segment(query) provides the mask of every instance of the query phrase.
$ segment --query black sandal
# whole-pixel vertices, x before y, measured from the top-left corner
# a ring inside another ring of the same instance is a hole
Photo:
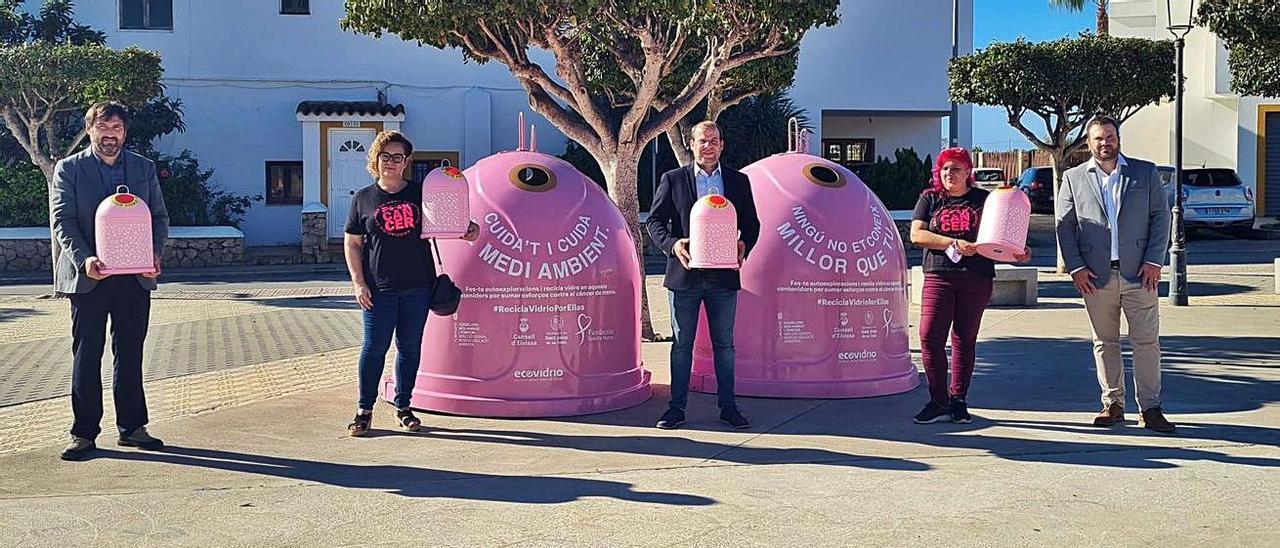
[[[353,420],[348,426],[349,434],[354,437],[361,437],[368,433],[371,427],[371,422],[372,414],[358,413]]]
[[[408,409],[398,410],[396,412],[396,416],[401,427],[405,430],[413,432],[418,431],[421,426],[421,421],[413,414],[412,410]]]

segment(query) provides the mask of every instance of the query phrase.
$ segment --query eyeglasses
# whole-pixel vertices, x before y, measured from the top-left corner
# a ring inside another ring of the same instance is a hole
[[[406,155],[398,153],[392,154],[387,153],[383,152],[385,153],[380,153],[377,157],[380,161],[390,163],[395,163],[397,164],[405,162],[407,158]]]

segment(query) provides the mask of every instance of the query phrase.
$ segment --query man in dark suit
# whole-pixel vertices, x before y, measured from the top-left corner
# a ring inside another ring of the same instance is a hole
[[[689,224],[692,207],[697,200],[709,194],[721,194],[736,208],[740,239],[738,243],[740,266],[757,241],[760,228],[748,178],[739,171],[721,166],[719,160],[724,146],[718,126],[714,122],[706,121],[695,125],[691,131],[691,147],[696,156],[696,163],[664,173],[655,194],[647,228],[652,238],[668,257],[664,286],[669,289],[674,340],[671,350],[671,400],[668,409],[656,424],[659,429],[675,429],[684,421],[692,364],[692,355],[700,307],[705,306],[713,349],[721,421],[735,428],[748,428],[749,423],[736,406],[734,394],[734,372],[735,352],[733,340],[737,293],[741,287],[738,269],[690,269],[689,264]]]
[[[73,360],[72,391],[73,422],[70,443],[61,454],[64,460],[80,460],[94,449],[103,413],[101,367],[109,316],[111,320],[114,374],[113,391],[120,445],[155,450],[163,448],[162,441],[149,435],[145,426],[148,422],[142,375],[143,346],[148,328],[150,292],[156,288],[160,257],[168,232],[168,215],[152,161],[123,149],[129,121],[128,111],[119,103],[108,102],[92,105],[83,119],[92,146],[56,163],[50,197],[53,235],[62,250],[54,267],[55,291],[68,295],[71,305]],[[100,271],[104,266],[95,249],[95,214],[99,204],[122,184],[150,207],[156,268],[155,274],[106,276]]]

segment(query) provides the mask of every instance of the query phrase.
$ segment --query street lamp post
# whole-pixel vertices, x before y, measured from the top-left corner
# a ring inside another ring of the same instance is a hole
[[[1172,306],[1188,306],[1185,235],[1185,228],[1183,220],[1183,166],[1184,60],[1185,38],[1193,28],[1192,24],[1195,0],[1188,0],[1188,8],[1185,19],[1181,19],[1181,9],[1178,13],[1179,19],[1175,20],[1173,5],[1176,0],[1165,0],[1169,25],[1167,29],[1175,37],[1176,67],[1174,168],[1175,195],[1176,200],[1172,210],[1172,245],[1170,251],[1172,271],[1167,302]]]

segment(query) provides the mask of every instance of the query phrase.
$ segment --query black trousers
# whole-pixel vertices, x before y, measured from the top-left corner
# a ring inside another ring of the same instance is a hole
[[[148,423],[142,375],[143,346],[148,329],[151,291],[144,289],[132,275],[109,276],[88,293],[70,294],[73,344],[72,403],[74,419],[70,434],[94,440],[100,432],[103,412],[101,366],[109,317],[114,359],[113,395],[119,432],[126,434]]]

